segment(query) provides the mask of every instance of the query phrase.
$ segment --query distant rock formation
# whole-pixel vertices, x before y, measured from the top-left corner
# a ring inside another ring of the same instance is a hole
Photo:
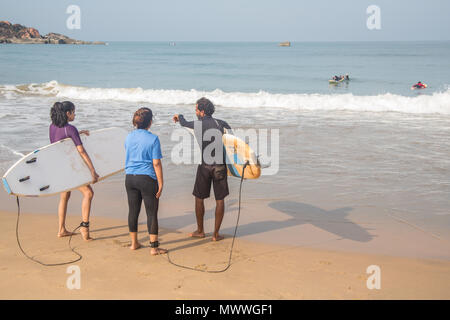
[[[0,43],[36,44],[102,44],[102,45],[106,44],[105,42],[95,41],[97,42],[84,41],[72,39],[64,35],[56,33],[49,33],[45,36],[41,36],[38,30],[34,28],[30,28],[19,24],[12,24],[8,21],[0,21]]]

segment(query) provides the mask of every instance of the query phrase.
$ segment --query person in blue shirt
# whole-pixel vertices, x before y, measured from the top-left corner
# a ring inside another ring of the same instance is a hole
[[[148,131],[152,123],[152,111],[148,108],[141,108],[134,113],[132,122],[136,129],[129,133],[125,142],[126,156],[125,171],[126,175],[125,184],[128,199],[129,211],[128,222],[130,235],[132,242],[130,249],[135,250],[142,247],[137,238],[138,220],[142,202],[143,200],[147,216],[147,226],[150,238],[151,255],[155,255],[167,253],[166,249],[159,248],[158,235],[158,221],[157,216],[159,201],[163,188],[163,174],[161,160],[162,156],[159,138],[154,134]]]

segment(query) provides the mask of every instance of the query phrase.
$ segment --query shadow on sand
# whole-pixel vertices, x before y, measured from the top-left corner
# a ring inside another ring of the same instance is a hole
[[[268,204],[269,207],[290,216],[288,220],[278,221],[273,220],[267,221],[258,221],[239,226],[237,236],[245,236],[259,234],[305,224],[310,224],[314,226],[337,236],[341,239],[346,239],[361,242],[368,242],[374,238],[368,231],[371,229],[364,228],[346,218],[353,208],[345,207],[332,210],[326,210],[304,203],[292,201],[275,201]],[[178,229],[195,223],[195,213],[192,211],[188,211],[183,215],[159,219],[160,222],[172,229]],[[171,251],[176,251],[192,247],[199,246],[211,241],[208,237],[204,239],[197,239],[191,238],[186,235],[186,238],[179,239],[166,242],[166,244],[173,244],[178,243],[177,247],[171,249]],[[128,235],[127,225],[105,228],[91,231],[96,232],[124,228],[122,233],[96,238],[99,240],[112,239]],[[226,212],[238,211],[236,200],[231,200],[226,202]],[[205,212],[205,219],[214,219],[214,207]],[[222,234],[233,235],[235,226],[220,230]],[[140,241],[148,241],[148,235],[140,239]],[[161,232],[160,237],[168,233],[167,229]],[[146,230],[140,230],[139,234],[147,234]],[[141,227],[145,227],[145,223],[140,223]]]
[[[243,236],[258,234],[300,225],[305,224],[309,224],[333,234],[341,238],[361,242],[367,242],[372,240],[373,236],[367,232],[371,229],[366,229],[346,218],[348,214],[353,208],[346,207],[328,211],[308,204],[292,201],[275,201],[268,204],[269,207],[290,216],[292,218],[282,221],[259,221],[240,226],[238,229],[238,235]],[[221,230],[225,233],[231,234],[234,232],[234,228],[228,228]]]

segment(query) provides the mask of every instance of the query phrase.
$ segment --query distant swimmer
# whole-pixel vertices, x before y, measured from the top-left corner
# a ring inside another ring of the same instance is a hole
[[[340,83],[344,81],[350,81],[349,76],[347,73],[344,77],[344,75],[340,75],[338,76],[336,75],[332,77],[329,81],[330,84],[336,84]]]
[[[338,75],[340,76],[335,75],[332,79],[332,80],[337,81],[341,81],[346,80],[346,81],[350,80],[349,77],[349,75],[347,74],[343,75]]]
[[[421,81],[417,81],[419,82],[415,84],[411,87],[411,90],[419,89],[423,89],[427,88],[427,85],[421,82]]]
[[[342,80],[342,76],[338,76],[336,74],[333,78],[333,80],[338,81]]]

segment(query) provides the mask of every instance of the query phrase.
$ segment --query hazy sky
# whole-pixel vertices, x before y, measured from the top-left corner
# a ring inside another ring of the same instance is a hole
[[[411,40],[450,40],[450,0],[320,0],[312,1],[290,0],[130,0],[123,1],[107,0],[0,0],[0,19],[35,27],[43,34],[50,32],[62,33],[80,40],[165,41],[333,41]],[[381,10],[381,30],[368,30],[366,23],[369,16],[366,12],[368,5],[378,5]],[[65,12],[69,5],[78,5],[81,10],[81,30],[71,30],[66,27],[66,21],[70,15]]]

